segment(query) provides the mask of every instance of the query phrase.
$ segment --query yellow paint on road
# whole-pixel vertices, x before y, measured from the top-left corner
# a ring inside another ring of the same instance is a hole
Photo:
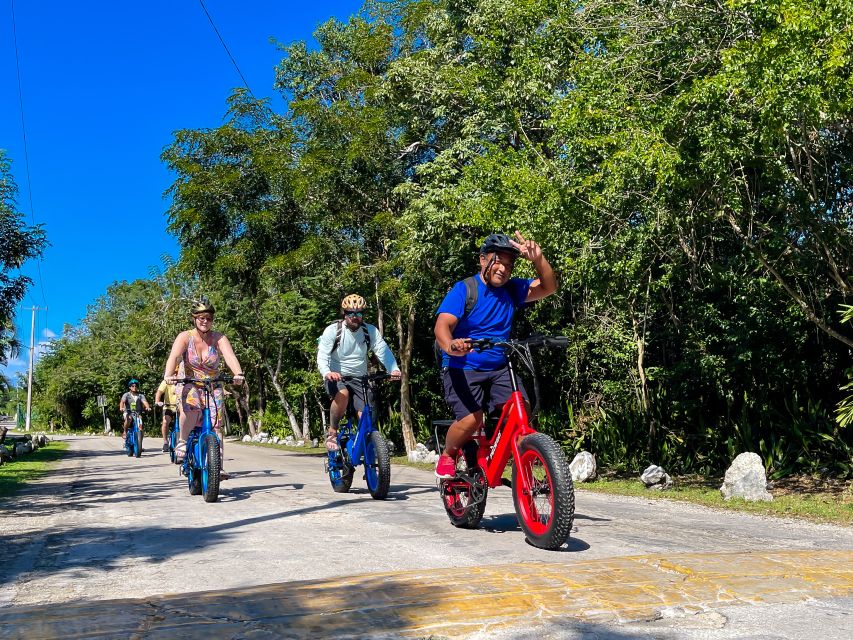
[[[563,563],[532,563],[383,573],[324,580],[289,582],[234,590],[160,596],[144,599],[64,603],[0,609],[0,637],[5,638],[233,638],[308,638],[435,637],[462,638],[473,633],[521,626],[529,628],[538,622],[571,619],[602,623],[615,623],[655,619],[668,609],[692,614],[723,606],[797,602],[853,595],[853,551],[782,551],[763,553],[689,553],[624,557]]]

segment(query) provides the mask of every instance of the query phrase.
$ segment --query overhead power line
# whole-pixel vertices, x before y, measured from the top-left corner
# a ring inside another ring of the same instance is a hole
[[[215,24],[210,14],[207,9],[203,0],[198,0],[201,6],[219,40],[246,88],[251,96],[255,97],[248,83],[236,61]]]
[[[14,0],[10,0],[11,13],[17,77],[21,124],[24,150],[25,170],[29,203],[32,223],[36,226],[34,213],[33,196],[28,148],[28,143],[26,130],[20,64],[20,60],[17,36]],[[44,305],[47,306],[46,296],[44,292],[43,279],[41,272],[41,260],[39,257],[36,261],[40,289],[42,294]]]

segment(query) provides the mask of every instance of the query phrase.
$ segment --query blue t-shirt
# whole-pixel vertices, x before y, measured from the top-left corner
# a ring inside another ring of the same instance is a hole
[[[507,340],[510,335],[515,310],[525,303],[532,280],[519,278],[512,278],[502,287],[487,286],[478,273],[476,280],[478,287],[477,301],[470,313],[465,317],[466,286],[464,281],[457,282],[447,294],[435,314],[448,313],[460,319],[452,333],[453,338],[461,338]],[[489,371],[501,368],[506,364],[505,349],[496,347],[482,352],[473,351],[463,356],[451,356],[443,353],[442,366],[447,367]]]

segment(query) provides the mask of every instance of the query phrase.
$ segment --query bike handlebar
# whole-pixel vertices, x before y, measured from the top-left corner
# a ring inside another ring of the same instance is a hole
[[[501,340],[495,340],[491,338],[473,339],[467,339],[472,349],[483,351],[495,347],[542,347],[565,348],[568,346],[568,337],[564,336],[533,336],[525,339]]]
[[[342,376],[341,380],[345,381],[362,380],[366,379],[370,382],[374,382],[387,379],[391,377],[391,374],[384,372],[370,374],[363,376]]]
[[[221,374],[210,378],[194,378],[190,377],[180,378],[175,378],[174,380],[176,384],[198,383],[207,385],[222,382],[231,384],[234,380],[234,376],[229,374]]]

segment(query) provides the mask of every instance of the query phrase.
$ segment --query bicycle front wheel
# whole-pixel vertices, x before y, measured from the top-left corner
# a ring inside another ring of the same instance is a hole
[[[134,431],[132,440],[133,442],[133,453],[134,457],[139,458],[141,454],[142,447],[141,446],[141,430],[137,427]]]
[[[218,499],[221,467],[221,458],[218,440],[214,434],[208,433],[202,442],[202,459],[201,478],[202,494],[206,502],[214,502]]]
[[[519,444],[519,458],[513,466],[512,479],[512,490],[515,509],[521,526],[529,542],[539,548],[553,550],[559,548],[569,536],[574,518],[574,490],[568,462],[558,444],[546,434],[534,433],[523,438]]]
[[[378,431],[374,431],[369,434],[365,448],[365,476],[371,496],[375,499],[386,499],[389,490],[391,468],[386,439]]]

